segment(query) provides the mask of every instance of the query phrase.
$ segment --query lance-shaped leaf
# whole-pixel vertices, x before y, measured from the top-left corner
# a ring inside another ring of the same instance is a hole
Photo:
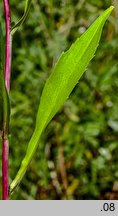
[[[11,30],[11,34],[13,35],[24,22],[26,19],[29,12],[31,1],[32,0],[26,0],[25,5],[24,13],[20,20],[13,26]]]
[[[5,51],[4,46],[4,37],[3,35],[1,23],[0,24],[0,130],[2,130],[4,128],[6,132],[6,134],[8,134],[9,128],[9,124],[10,108],[9,99],[5,84],[4,75],[4,49]]]
[[[54,68],[48,80],[47,80],[43,90],[38,111],[34,133],[29,143],[27,151],[25,157],[22,162],[21,166],[16,176],[11,185],[11,192],[17,186],[22,178],[35,152],[39,143],[40,137],[47,125],[62,106],[64,102],[69,96],[71,92],[84,72],[88,64],[93,57],[99,42],[103,26],[106,20],[110,14],[113,9],[112,5],[111,7],[106,10],[89,28],[79,39],[77,39],[67,52],[63,53]]]

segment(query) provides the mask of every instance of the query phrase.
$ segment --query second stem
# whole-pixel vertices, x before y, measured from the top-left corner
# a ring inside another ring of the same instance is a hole
[[[4,75],[6,88],[8,93],[9,93],[10,87],[10,80],[11,62],[11,37],[10,33],[11,29],[11,22],[10,11],[9,0],[3,0],[4,8],[5,20],[6,32],[5,49],[5,58]],[[8,166],[8,162],[9,148],[9,144],[7,131],[5,127],[3,127],[2,136],[2,199],[4,200],[8,200],[8,195],[9,183]],[[6,125],[5,123],[6,119],[3,119],[4,123],[4,125]]]

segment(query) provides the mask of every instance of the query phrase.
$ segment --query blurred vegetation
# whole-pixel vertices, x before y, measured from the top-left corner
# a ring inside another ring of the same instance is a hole
[[[117,0],[57,0],[34,0],[32,3],[29,15],[25,23],[14,36],[13,41],[13,56],[11,80],[11,91],[10,95],[11,103],[11,112],[10,157],[9,161],[10,183],[14,177],[25,154],[28,142],[32,134],[35,123],[36,114],[42,90],[46,80],[50,73],[52,68],[62,51],[68,49],[72,42],[86,30],[102,11],[111,5],[115,5],[115,9],[105,26],[99,47],[95,57],[89,65],[86,72],[73,91],[70,97],[66,102],[60,111],[49,125],[43,135],[35,156],[20,186],[11,197],[11,199],[109,199],[118,199],[118,103],[118,13],[118,4]],[[10,0],[12,20],[16,22],[22,15],[25,1],[16,2],[15,0]],[[0,19],[3,19],[3,12],[2,3],[0,3]],[[1,170],[0,172],[0,183],[1,181]]]

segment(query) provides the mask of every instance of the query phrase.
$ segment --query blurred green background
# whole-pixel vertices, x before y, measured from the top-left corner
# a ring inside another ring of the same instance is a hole
[[[25,154],[28,142],[33,132],[37,110],[42,90],[46,80],[51,72],[51,68],[55,63],[63,50],[67,50],[77,37],[81,35],[98,16],[104,10],[112,4],[116,7],[104,28],[99,47],[96,53],[95,57],[89,65],[86,72],[74,89],[70,97],[65,103],[61,110],[54,118],[47,128],[41,139],[40,144],[27,172],[20,186],[11,197],[11,199],[23,200],[32,199],[99,199],[118,199],[118,1],[116,0],[51,0],[32,0],[30,12],[25,23],[14,36],[13,41],[13,56],[11,80],[11,94],[10,92],[11,106],[10,153],[9,166],[10,182],[12,181]],[[16,22],[22,16],[24,8],[25,1],[10,0],[12,20]],[[2,2],[0,4],[0,19],[4,20]],[[1,183],[1,170],[0,172],[0,185]],[[1,146],[0,148],[0,157],[1,155]]]

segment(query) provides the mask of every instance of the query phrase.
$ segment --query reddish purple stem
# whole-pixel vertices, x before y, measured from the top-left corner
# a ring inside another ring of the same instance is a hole
[[[6,34],[5,51],[5,64],[4,73],[6,88],[9,93],[10,87],[10,78],[11,60],[11,38],[10,34],[11,26],[10,9],[9,4],[9,0],[3,0],[4,6],[5,19],[6,29]],[[2,198],[3,200],[7,200],[9,199],[8,195],[9,183],[8,166],[8,162],[9,146],[9,142],[7,136],[6,128],[3,128],[2,135]]]
[[[5,79],[6,87],[9,92],[10,89],[10,77],[11,61],[11,38],[10,34],[11,28],[11,24],[10,11],[9,0],[3,0],[4,6],[5,17],[6,25],[6,39],[5,54]]]
[[[8,192],[9,184],[8,177],[9,179],[8,172],[8,161],[9,147],[9,143],[7,138],[6,135],[5,131],[3,129],[2,134],[2,143],[3,147],[2,152],[2,199],[4,200],[8,200]]]

